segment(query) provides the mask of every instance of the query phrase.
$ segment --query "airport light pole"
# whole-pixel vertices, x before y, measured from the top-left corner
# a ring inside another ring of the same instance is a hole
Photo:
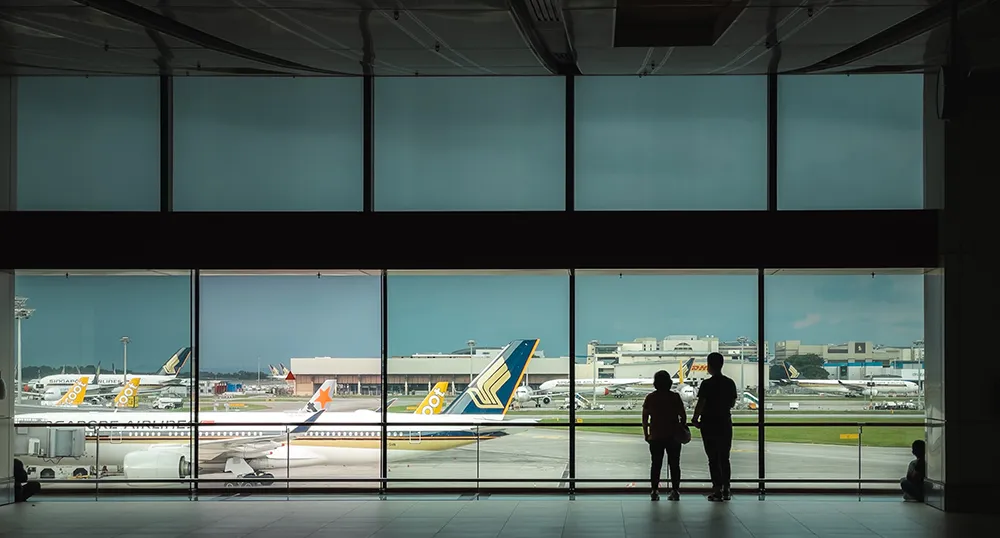
[[[17,403],[21,403],[23,390],[22,369],[22,349],[21,328],[22,320],[29,319],[36,309],[27,307],[27,297],[15,297],[14,302],[14,315],[16,322],[16,335],[17,353],[16,357],[17,365],[17,388]]]
[[[589,341],[590,347],[593,351],[593,360],[592,395],[591,410],[596,409],[597,395],[597,385],[596,383],[598,375],[597,345],[600,343],[596,340]],[[574,391],[572,398],[575,405],[575,387],[573,387]]]
[[[745,361],[744,356],[744,348],[750,340],[744,336],[737,337],[737,341],[740,345],[740,352],[739,356],[740,360],[740,387],[739,391],[742,399],[742,393],[745,389],[744,378],[744,373],[743,373]],[[758,383],[759,386],[759,380]]]
[[[919,362],[918,377],[918,405],[922,410],[924,407],[924,354],[921,352],[921,358]],[[916,340],[912,342],[912,348],[911,357],[915,359],[916,357],[916,350],[924,347],[924,340]]]
[[[127,374],[127,347],[131,340],[128,336],[123,336],[120,340],[123,344],[123,385],[128,383]]]
[[[474,349],[476,345],[476,341],[473,339],[468,339],[467,343],[470,353],[470,371],[469,384],[471,384],[474,378],[474,367],[473,365]]]

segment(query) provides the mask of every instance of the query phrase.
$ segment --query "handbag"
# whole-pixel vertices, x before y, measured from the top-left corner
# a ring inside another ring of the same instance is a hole
[[[689,427],[686,425],[682,425],[680,431],[675,434],[675,441],[682,445],[687,444],[691,441],[691,433]]]

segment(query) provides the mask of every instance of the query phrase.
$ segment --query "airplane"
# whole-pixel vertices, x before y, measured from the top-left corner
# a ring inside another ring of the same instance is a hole
[[[919,392],[919,387],[916,382],[894,378],[883,379],[871,378],[860,380],[827,380],[803,379],[793,365],[784,362],[783,369],[786,375],[777,381],[782,384],[792,384],[810,390],[821,393],[841,394],[847,397],[867,396],[871,397],[881,394],[911,394]]]
[[[34,446],[37,453],[17,455],[25,464],[72,465],[96,465],[97,444],[100,440],[100,465],[121,467],[126,482],[149,479],[178,479],[190,476],[193,464],[206,471],[224,471],[238,478],[261,478],[256,482],[266,486],[274,477],[268,470],[328,465],[371,464],[381,461],[381,426],[370,412],[331,412],[324,409],[332,400],[329,386],[313,397],[311,411],[273,412],[240,412],[238,422],[257,423],[252,426],[230,425],[234,416],[223,412],[201,412],[197,437],[199,461],[191,462],[192,430],[188,413],[148,412],[34,413],[14,416],[19,436],[28,436],[23,446]],[[438,415],[386,412],[388,461],[402,461],[445,450],[503,437],[519,424],[536,423],[537,419],[503,420],[539,342],[538,338],[510,342],[453,402]],[[85,437],[82,453],[59,458],[42,453],[41,438],[48,438],[48,427],[55,425],[67,430],[76,425]],[[292,428],[285,424],[303,416],[302,425]]]
[[[652,391],[652,378],[600,378],[596,379],[588,378],[579,378],[574,381],[579,394],[590,392],[592,388],[594,396],[614,395],[620,397],[630,394],[647,394]],[[551,403],[554,395],[568,394],[569,379],[557,379],[544,382],[534,391],[527,387],[518,387],[517,396],[519,402],[535,401],[536,407],[545,404]],[[690,371],[695,359],[691,358],[680,366],[677,372],[671,377],[674,382],[672,390],[679,393],[684,401],[688,403],[696,398],[697,392],[692,385],[684,383],[684,378]]]
[[[117,376],[106,376],[102,378],[99,373],[92,376],[85,376],[91,389],[106,390],[114,390],[133,378],[141,377],[142,386],[146,388],[181,385],[184,380],[181,376],[181,371],[187,363],[191,355],[191,347],[184,347],[172,355],[161,367],[156,374],[151,375],[127,374],[125,380]],[[57,389],[62,386],[72,386],[81,376],[58,374],[44,377],[30,382],[30,387],[35,393],[50,394],[53,388]]]
[[[672,381],[671,390],[679,394],[683,403],[689,407],[697,401],[698,390],[696,384],[685,382],[685,377],[691,370],[695,359],[691,358],[680,366],[678,370],[671,378]],[[632,385],[624,385],[611,388],[609,391],[611,395],[618,398],[625,397],[632,395],[647,395],[655,390],[652,386],[652,379],[644,379],[644,383]]]
[[[52,403],[45,401],[40,402],[42,406],[53,406],[78,408],[83,407],[95,407],[99,405],[102,398],[98,397],[88,397],[88,383],[86,377],[81,377],[59,400]],[[139,378],[133,378],[127,385],[123,386],[114,399],[109,402],[108,406],[119,408],[135,407],[136,400],[131,397],[137,394],[139,382]]]
[[[77,407],[84,404],[87,390],[87,377],[80,377],[77,382],[72,385],[58,400],[53,403],[49,400],[44,400],[39,403],[44,406],[64,406]]]
[[[271,379],[288,380],[288,376],[291,375],[291,371],[286,367],[283,364],[279,363],[279,367],[275,367],[271,365],[268,365],[269,370],[271,375],[269,376]]]

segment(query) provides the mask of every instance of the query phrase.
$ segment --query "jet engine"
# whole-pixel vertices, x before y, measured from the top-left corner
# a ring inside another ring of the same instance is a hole
[[[551,399],[549,396],[545,396],[541,398],[542,403],[545,405],[546,405],[550,404],[552,400]]]
[[[878,393],[878,390],[874,388],[866,388],[862,390],[862,394],[865,396],[875,397]]]
[[[125,480],[162,479],[176,479],[188,477],[191,473],[191,465],[184,454],[162,450],[131,452],[126,454],[123,463]]]

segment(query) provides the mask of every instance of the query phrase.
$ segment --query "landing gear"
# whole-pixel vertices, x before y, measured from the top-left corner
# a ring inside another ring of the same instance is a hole
[[[274,484],[274,478],[273,474],[264,472],[254,472],[254,473],[236,476],[236,480],[226,482],[224,487],[228,490],[237,490],[252,489],[258,487],[266,487]],[[256,479],[254,480],[238,480],[240,479]]]
[[[274,475],[270,473],[254,470],[243,458],[229,458],[226,465],[225,472],[234,475],[236,479],[224,483],[227,490],[246,490],[258,487],[266,487],[274,484]],[[252,480],[239,480],[241,479],[254,479]]]

